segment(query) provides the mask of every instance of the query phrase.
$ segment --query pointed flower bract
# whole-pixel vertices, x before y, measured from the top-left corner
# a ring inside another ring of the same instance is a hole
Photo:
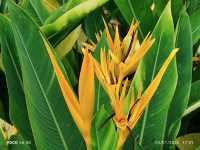
[[[51,50],[47,43],[46,42],[46,46],[48,49],[48,53],[50,58],[56,75],[62,92],[65,99],[65,101],[72,116],[72,117],[80,131],[86,143],[87,147],[90,147],[91,141],[91,133],[90,128],[91,130],[92,116],[93,118],[94,97],[94,69],[92,60],[90,58],[88,50],[85,50],[84,57],[81,69],[79,81],[79,92],[78,90],[79,97],[79,101],[77,98],[69,84],[65,78],[60,67],[59,66],[55,56]]]

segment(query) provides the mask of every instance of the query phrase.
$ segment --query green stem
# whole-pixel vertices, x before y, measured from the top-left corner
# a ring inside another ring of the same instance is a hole
[[[48,37],[53,34],[54,34],[59,31],[66,28],[67,27],[71,24],[77,21],[82,19],[91,12],[105,4],[105,3],[109,1],[110,0],[87,0],[87,1],[80,4],[71,9],[63,14],[63,15],[56,19],[53,23],[42,26],[41,29]]]

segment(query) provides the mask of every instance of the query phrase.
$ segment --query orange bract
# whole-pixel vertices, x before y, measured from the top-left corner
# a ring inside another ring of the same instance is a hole
[[[87,50],[85,50],[84,57],[81,69],[79,81],[79,101],[70,86],[65,78],[63,73],[57,62],[56,58],[47,43],[46,46],[48,49],[48,53],[52,63],[56,75],[62,92],[65,99],[65,101],[72,116],[84,139],[88,147],[91,143],[90,131],[93,113],[94,101],[94,92],[95,94],[94,85],[94,69],[92,60],[91,60],[89,55],[90,55]]]

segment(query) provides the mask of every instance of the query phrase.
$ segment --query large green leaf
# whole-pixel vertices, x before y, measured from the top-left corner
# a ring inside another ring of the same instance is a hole
[[[82,2],[86,0],[70,0],[66,2],[66,3],[56,10],[46,19],[45,24],[48,24],[53,22],[58,18],[63,15],[63,14],[71,9]]]
[[[102,13],[100,9],[95,10],[93,13],[92,13],[87,16],[84,20],[84,26],[85,32],[88,38],[93,41],[96,42],[97,40],[95,35],[97,35],[95,34],[101,31],[99,30],[102,30],[104,26],[102,17]]]
[[[181,10],[183,9],[184,4],[184,0],[171,0],[172,6],[172,14],[174,22],[174,24],[176,24],[179,18]]]
[[[16,127],[24,138],[32,141],[32,145],[34,146],[34,142],[31,140],[33,139],[27,111],[25,98],[23,90],[23,82],[21,76],[21,72],[18,59],[16,50],[16,46],[10,23],[10,21],[5,17],[1,15],[0,16],[0,35],[4,36],[0,36],[1,40],[2,48],[3,61],[5,68],[5,73],[6,77],[9,96],[9,110],[10,118],[12,122]]]
[[[200,9],[197,9],[190,17],[191,24],[192,28],[192,32],[193,44],[197,43],[197,42],[200,38]]]
[[[49,15],[49,14],[45,6],[43,5],[42,0],[23,0],[22,4],[21,4],[23,9],[39,24],[42,25],[45,21]]]
[[[146,149],[162,149],[162,145],[154,143],[159,141],[164,140],[164,136],[166,127],[166,123],[168,111],[175,89],[177,81],[177,72],[176,63],[174,59],[169,66],[165,74],[162,79],[160,84],[151,101],[149,105],[146,109],[144,113],[133,132],[137,138],[137,135],[139,138],[139,143]],[[168,3],[161,16],[152,34],[155,39],[154,44],[142,60],[136,72],[135,77],[133,82],[134,86],[134,89],[138,89],[144,91],[148,86],[155,76],[165,60],[173,48],[174,47],[173,40],[174,29],[173,26],[173,22],[171,14],[171,10],[170,3]]]
[[[196,82],[192,83],[190,96],[189,101],[189,103],[187,109],[185,111],[183,116],[185,116],[196,110],[200,108],[200,91],[199,93],[200,85],[200,80],[197,80],[199,81],[194,81]]]
[[[74,37],[75,39],[80,33],[80,31],[79,31],[81,27],[77,27],[75,30],[75,26],[79,26],[77,25],[81,22],[79,21],[71,25],[73,27],[67,28],[59,34],[50,38],[49,40],[50,40],[52,45],[58,47],[66,45],[69,45],[73,46],[74,44],[72,45],[71,42],[68,44],[69,43],[68,40],[70,39],[74,41]],[[51,23],[55,21],[58,18],[63,15],[63,14],[82,2],[86,0],[69,0],[62,6],[57,9],[46,19],[45,23],[46,25]],[[61,50],[64,51],[66,50]],[[70,46],[66,46],[68,47]]]
[[[81,32],[82,32],[81,26],[78,26],[77,28],[72,31],[69,35],[56,46],[55,49],[57,53],[61,59],[71,50],[72,50],[72,49],[79,37]]]
[[[55,48],[56,44],[57,45],[71,32],[79,25],[80,25],[82,19],[83,19],[91,12],[105,4],[105,3],[109,1],[110,0],[94,0],[96,1],[90,0],[86,0],[88,1],[83,0],[79,0],[73,1],[75,0],[70,0],[68,3],[59,9],[53,14],[48,18],[44,26],[41,27],[42,31],[48,36],[49,40]]]
[[[115,126],[112,119],[108,120],[105,122],[106,119],[110,117],[108,112],[107,112],[103,106],[102,106],[96,114],[94,120],[93,119],[92,134],[92,149],[97,150],[116,150],[118,136],[117,131],[115,128]]]
[[[75,73],[74,68],[73,69],[68,59],[65,57],[65,59],[64,57],[62,61],[65,68],[65,70],[69,71],[68,72],[68,75],[69,79],[71,82],[72,87],[77,87],[78,85],[78,78]]]
[[[13,3],[9,1],[9,9],[12,21],[12,26],[14,33],[15,40],[17,45],[17,50],[19,57],[22,73],[24,89],[26,97],[26,100],[30,122],[32,128],[33,134],[37,149],[41,149],[64,150],[68,149],[68,144],[71,149],[85,149],[80,134],[78,130],[75,126],[68,112],[64,99],[60,90],[59,85],[54,73],[52,65],[49,59],[42,35],[38,27],[23,10]]]
[[[42,30],[46,35],[46,36],[50,37],[57,35],[55,34],[59,34],[59,32],[65,30],[63,29],[69,28],[71,29],[76,27],[79,22],[91,12],[105,4],[105,3],[109,1],[110,0],[94,0],[96,1],[90,0],[86,0],[88,1],[83,2],[69,10],[70,11],[67,11],[60,16],[53,22],[46,25],[42,26]]]
[[[74,49],[70,51],[65,57],[65,58],[69,63],[72,68],[73,68],[74,72],[75,73],[77,78],[79,77],[81,67],[82,61],[82,56],[79,52],[79,51],[76,50],[78,49]]]
[[[184,5],[184,0],[153,0],[153,2],[155,6],[154,10],[153,11],[154,15],[157,17],[159,17],[164,9],[166,5],[169,2],[167,1],[171,1],[171,3],[172,7],[171,5],[173,19],[175,23],[174,23],[175,25],[179,17],[179,15]]]
[[[177,133],[179,131],[180,121],[185,110],[187,106],[189,98],[192,79],[192,38],[191,27],[189,17],[185,11],[181,16],[178,22],[176,30],[175,43],[175,47],[176,47],[180,49],[176,57],[177,63],[178,77],[178,81],[174,97],[170,106],[169,112],[168,114],[166,136],[166,140],[172,141],[176,139]]]
[[[151,30],[152,30],[156,22],[154,21],[156,21],[154,17],[150,8],[152,4],[152,0],[141,1],[135,0],[125,0],[127,1],[121,0],[115,0],[116,5],[117,5],[125,19],[129,25],[130,25],[133,19],[137,20],[140,23],[139,30],[140,37],[143,39],[146,34]]]

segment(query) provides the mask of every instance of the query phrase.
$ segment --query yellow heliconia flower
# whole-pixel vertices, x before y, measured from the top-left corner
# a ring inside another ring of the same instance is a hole
[[[130,131],[129,130],[134,128],[136,124],[143,112],[146,107],[149,103],[151,99],[156,91],[159,85],[164,74],[170,63],[174,57],[178,50],[179,49],[173,49],[171,53],[170,53],[168,57],[163,64],[161,68],[153,80],[141,96],[139,93],[139,96],[136,98],[138,99],[135,105],[133,100],[129,108],[130,108],[128,114],[130,116],[125,116],[126,120],[128,118],[127,124],[127,128],[124,130],[120,130],[118,145],[118,147],[122,146],[125,141],[125,140],[128,135]],[[121,110],[116,110],[119,111]]]
[[[104,20],[107,40],[109,45],[109,53],[106,53],[103,49],[101,50],[100,55],[101,62],[100,64],[94,60],[96,68],[95,70],[99,80],[103,83],[104,88],[108,91],[113,91],[108,93],[110,97],[111,101],[115,100],[117,95],[117,99],[119,99],[119,94],[118,94],[121,87],[120,86],[125,77],[135,72],[136,69],[140,61],[150,48],[154,42],[154,40],[150,34],[149,33],[141,44],[140,45],[138,38],[138,34],[137,29],[138,25],[137,21],[135,24],[133,21],[128,32],[124,39],[121,41],[120,37],[119,32],[118,26],[116,26],[116,30],[114,40],[113,40],[111,36],[107,25]],[[90,44],[84,44],[85,46],[86,47],[92,51],[94,51],[95,47],[94,43]],[[98,41],[100,39],[99,35],[97,34],[96,36]]]
[[[107,39],[110,49],[109,48],[109,53],[107,53],[102,49],[100,53],[100,60],[101,60],[100,64],[94,59],[93,59],[95,63],[96,68],[95,70],[99,80],[103,83],[104,88],[108,91],[112,91],[113,92],[109,92],[109,94],[111,101],[115,100],[117,95],[119,100],[119,96],[118,94],[121,87],[120,86],[125,77],[135,72],[136,69],[139,63],[139,62],[147,52],[154,42],[154,40],[150,34],[149,33],[141,44],[140,45],[137,35],[137,31],[138,23],[133,22],[127,34],[123,40],[121,42],[119,34],[118,26],[116,26],[116,30],[115,34],[114,41],[113,41],[108,28],[107,24],[104,21],[106,31]],[[87,44],[84,44],[87,48],[93,51],[95,47],[93,42],[91,45]],[[97,35],[97,39],[99,39],[99,35]]]
[[[157,89],[166,70],[171,61],[175,55],[177,51],[177,49],[172,50],[172,51],[157,74],[154,79],[147,88],[142,95],[139,90],[138,93],[137,100],[134,100],[132,89],[130,87],[130,82],[127,76],[135,72],[139,62],[147,52],[152,45],[154,41],[149,33],[140,46],[139,42],[137,38],[137,33],[136,29],[138,25],[137,23],[132,24],[128,33],[122,42],[120,40],[118,28],[116,26],[116,30],[114,42],[113,41],[106,25],[106,30],[107,38],[110,48],[107,54],[104,50],[101,50],[100,55],[100,63],[93,58],[94,63],[95,67],[95,73],[98,79],[109,96],[111,101],[111,105],[114,112],[113,119],[115,123],[119,130],[119,136],[117,148],[118,149],[123,145],[131,129],[132,130],[139,119],[145,108],[149,103],[152,97]]]
[[[87,147],[90,147],[91,141],[91,130],[90,132],[93,113],[95,91],[94,88],[95,88],[94,83],[94,69],[93,62],[90,57],[89,54],[88,50],[84,50],[84,57],[81,69],[79,80],[79,87],[78,89],[79,101],[70,86],[66,80],[57,62],[56,58],[47,44],[46,45],[47,49],[48,47],[48,53],[50,58],[56,75],[62,92],[65,99],[65,101],[72,116],[84,139],[86,143]]]
[[[116,125],[120,130],[119,135],[118,148],[122,146],[124,143],[131,129],[133,129],[139,119],[145,108],[149,103],[152,97],[157,89],[166,70],[171,61],[175,55],[178,49],[174,49],[170,54],[159,71],[154,79],[147,88],[142,95],[141,95],[140,91],[137,97],[137,102],[134,101],[134,96],[130,97],[131,99],[129,100],[129,96],[131,90],[131,88],[129,92],[128,87],[128,79],[127,79],[122,83],[121,84],[120,90],[118,90],[118,85],[114,84],[111,84],[107,82],[103,71],[102,70],[100,65],[95,61],[95,68],[96,74],[98,78],[103,86],[106,92],[107,92],[111,99],[111,104],[115,115],[114,115],[113,119]],[[125,110],[127,106],[128,104],[128,111]]]
[[[108,27],[106,23],[104,23],[105,25],[106,32],[108,44],[109,44],[110,50],[109,52],[113,62],[114,63],[119,65],[118,76],[122,76],[118,78],[123,78],[123,77],[132,73],[135,71],[140,60],[147,52],[154,42],[154,40],[150,34],[147,35],[141,44],[139,42],[138,38],[138,34],[137,29],[138,25],[137,21],[135,24],[133,21],[128,32],[124,39],[121,41],[120,39],[118,26],[116,26],[115,36],[113,41],[109,31]]]

